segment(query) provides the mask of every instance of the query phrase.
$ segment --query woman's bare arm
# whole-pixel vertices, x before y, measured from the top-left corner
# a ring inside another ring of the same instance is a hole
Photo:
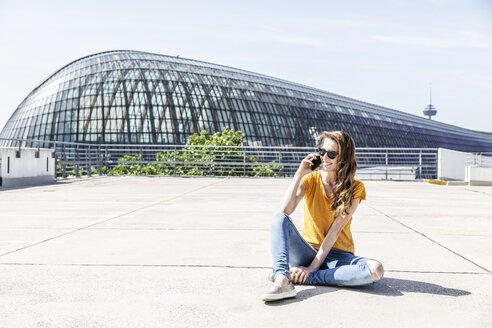
[[[305,186],[301,181],[303,177],[307,174],[311,172],[310,164],[312,164],[312,160],[317,156],[314,154],[309,154],[304,158],[294,176],[294,177],[281,202],[280,211],[288,215],[294,212],[298,204],[303,197],[305,193]]]
[[[304,195],[305,191],[305,185],[301,182],[302,176],[296,172],[294,177],[281,202],[280,211],[288,215],[294,212],[297,206]]]

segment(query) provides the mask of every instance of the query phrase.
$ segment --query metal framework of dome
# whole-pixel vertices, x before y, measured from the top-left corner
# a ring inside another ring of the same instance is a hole
[[[146,144],[185,144],[189,135],[204,130],[213,133],[221,130],[226,126],[243,132],[245,136],[244,144],[270,146],[312,146],[316,135],[325,130],[345,130],[352,135],[358,147],[440,147],[465,151],[492,151],[492,137],[486,134],[438,122],[287,81],[230,67],[182,58],[136,51],[120,50],[100,53],[81,58],[61,68],[31,92],[17,108],[1,132],[0,137],[93,143]],[[13,141],[0,141],[3,146],[15,145]]]

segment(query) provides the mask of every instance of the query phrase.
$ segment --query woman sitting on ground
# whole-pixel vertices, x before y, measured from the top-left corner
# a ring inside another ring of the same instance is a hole
[[[348,133],[341,131],[323,132],[319,138],[318,154],[310,154],[303,159],[282,201],[281,212],[274,215],[271,231],[271,249],[273,257],[273,272],[269,279],[275,283],[271,290],[262,296],[262,301],[273,301],[297,296],[293,284],[353,286],[359,286],[369,284],[380,279],[384,273],[383,265],[375,260],[354,255],[354,244],[350,228],[351,219],[359,204],[366,196],[364,184],[359,180],[354,178],[356,170],[355,143]],[[304,210],[304,227],[301,235],[297,230],[289,216],[296,208],[303,196],[305,201]],[[321,159],[320,169],[313,171],[313,163],[317,157]]]

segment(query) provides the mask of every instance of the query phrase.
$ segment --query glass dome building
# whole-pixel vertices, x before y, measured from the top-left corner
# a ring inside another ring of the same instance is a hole
[[[211,133],[221,131],[225,126],[244,132],[246,145],[281,146],[313,146],[314,137],[324,130],[345,130],[352,135],[358,147],[440,147],[471,152],[492,151],[492,139],[490,135],[449,125],[287,81],[230,67],[187,59],[136,51],[108,51],[81,58],[63,67],[34,89],[17,108],[1,132],[0,137],[93,143],[134,144],[185,144],[188,136],[203,129]],[[15,142],[3,140],[0,145],[13,146]]]

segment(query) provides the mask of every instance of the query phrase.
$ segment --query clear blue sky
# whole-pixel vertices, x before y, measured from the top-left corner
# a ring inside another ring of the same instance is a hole
[[[357,99],[422,116],[422,111],[429,101],[429,83],[433,85],[433,103],[439,111],[435,120],[471,129],[492,132],[492,0],[407,0],[305,1],[174,1],[106,1],[102,0],[66,1],[46,0],[42,1],[0,0],[0,129],[4,125],[25,96],[40,83],[62,66],[83,56],[102,51],[120,49],[140,50],[201,60],[230,66],[285,79]]]

